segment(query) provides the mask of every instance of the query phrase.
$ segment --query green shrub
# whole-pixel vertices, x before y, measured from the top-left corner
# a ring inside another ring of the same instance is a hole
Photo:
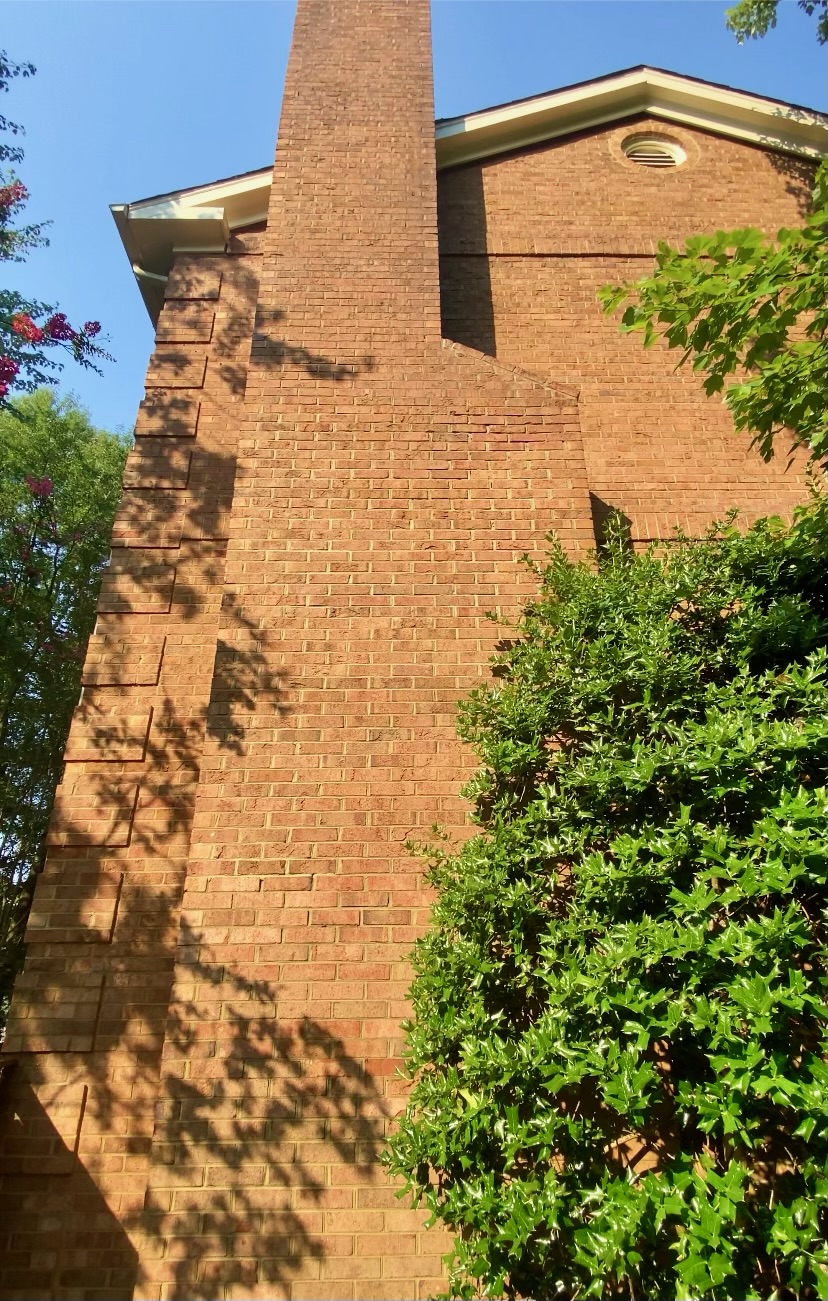
[[[539,576],[540,592],[493,663],[498,685],[475,692],[461,709],[460,731],[483,763],[467,790],[481,831],[459,849],[438,843],[424,851],[437,895],[431,931],[415,947],[414,1019],[407,1027],[413,1093],[386,1157],[390,1168],[456,1235],[451,1296],[694,1298],[816,1298],[826,1291],[819,1222],[825,1202],[826,1123],[822,1039],[824,1033],[825,509],[816,502],[790,527],[763,520],[742,536],[730,522],[700,542],[680,538],[635,557],[616,526],[597,570],[570,563],[556,546]]]

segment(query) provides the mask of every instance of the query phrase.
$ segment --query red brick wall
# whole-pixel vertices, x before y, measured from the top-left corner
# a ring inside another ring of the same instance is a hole
[[[644,352],[639,335],[620,335],[619,316],[604,318],[596,299],[597,288],[647,275],[659,239],[681,244],[694,233],[757,223],[769,231],[799,222],[810,187],[812,166],[767,150],[687,128],[640,117],[526,150],[443,172],[438,176],[443,333],[538,375],[579,386],[581,424],[596,514],[611,505],[630,516],[636,539],[662,536],[677,523],[695,533],[734,504],[749,517],[788,510],[803,497],[802,480],[781,454],[771,468],[764,465],[745,436],[736,436],[720,398],[706,399],[691,370],[674,371],[679,355],[660,345]],[[688,161],[676,169],[650,169],[627,161],[619,147],[627,134],[650,129],[682,144]]]
[[[84,678],[85,694],[75,721],[9,1031],[0,1220],[2,1297],[177,1298],[417,1298],[438,1290],[445,1239],[394,1196],[377,1158],[404,1091],[397,1077],[411,942],[427,922],[428,897],[404,842],[440,822],[454,835],[468,833],[458,788],[471,763],[454,739],[454,704],[483,673],[496,632],[484,614],[495,606],[514,613],[532,588],[516,559],[555,526],[574,555],[592,544],[590,490],[635,511],[640,533],[673,511],[686,435],[701,408],[694,390],[598,318],[591,297],[610,256],[637,269],[664,221],[636,178],[610,170],[608,133],[442,177],[443,318],[456,343],[441,340],[428,0],[300,0],[266,233],[235,237],[226,258],[180,258],[169,284]],[[707,480],[786,504],[785,484],[746,464],[721,421],[686,453],[692,514],[714,509]],[[699,137],[699,151],[715,147],[728,222],[756,202],[750,163],[763,154]],[[569,160],[567,205],[552,155]],[[588,478],[576,387],[590,438]]]
[[[0,1134],[0,1293],[5,1297],[128,1297],[138,1268],[133,1237],[143,1205],[163,1038],[194,801],[205,737],[222,722],[206,721],[209,700],[224,691],[218,630],[243,378],[256,294],[254,258],[183,259],[171,278],[125,474],[124,493],[114,530],[112,563],[104,576],[96,625],[84,666],[82,702],[73,722],[51,827],[47,865],[37,884],[28,930],[26,970],[18,980],[2,1060],[3,1121]]]
[[[162,1064],[165,1098],[153,1148],[141,1296],[217,1295],[306,1298],[424,1297],[439,1288],[444,1236],[423,1231],[423,1216],[397,1201],[378,1162],[383,1135],[403,1096],[398,1079],[410,943],[426,924],[428,899],[404,841],[439,822],[462,834],[465,813],[457,792],[468,763],[454,737],[454,703],[479,677],[496,633],[484,613],[498,604],[514,610],[528,588],[516,558],[556,522],[573,551],[590,544],[591,524],[574,395],[440,339],[428,4],[383,2],[357,8],[338,1],[300,9],[285,93],[246,400],[225,582],[246,626],[221,633],[242,662],[256,644],[266,688],[258,691],[236,747],[210,743],[197,798],[171,1018]],[[196,1022],[195,1042],[177,1031]]]

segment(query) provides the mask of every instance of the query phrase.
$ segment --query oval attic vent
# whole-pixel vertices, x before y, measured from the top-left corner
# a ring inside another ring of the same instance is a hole
[[[686,154],[680,146],[670,141],[655,137],[648,138],[634,137],[624,142],[622,148],[625,155],[630,161],[643,166],[661,168],[678,166],[685,161]]]

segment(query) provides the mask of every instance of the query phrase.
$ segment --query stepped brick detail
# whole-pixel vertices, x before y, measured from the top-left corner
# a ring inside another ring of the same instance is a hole
[[[229,504],[232,499],[240,407],[240,389],[253,321],[257,281],[251,258],[231,255],[218,275],[208,268],[205,282],[215,320],[209,342],[163,343],[168,369],[171,353],[196,348],[198,389],[150,388],[139,413],[110,565],[102,580],[98,619],[83,671],[84,695],[69,738],[66,768],[55,802],[46,868],[38,879],[29,926],[25,971],[18,982],[2,1058],[3,1125],[0,1131],[0,1295],[35,1297],[128,1297],[135,1290],[138,1262],[135,1240],[144,1201],[154,1109],[161,1089],[160,1060],[194,803],[217,661]],[[204,348],[216,365],[206,371]]]
[[[796,187],[769,151],[676,127],[693,169],[645,182],[618,158],[618,128],[602,127],[441,173],[435,163],[428,0],[299,0],[265,228],[234,231],[224,254],[179,253],[167,284],[99,606],[28,931],[28,949],[4,1044],[0,1136],[0,1297],[393,1301],[440,1290],[448,1238],[396,1197],[378,1158],[406,1094],[399,1072],[412,940],[427,926],[430,896],[405,842],[426,836],[435,821],[459,838],[471,832],[459,790],[472,765],[453,732],[456,704],[481,678],[499,634],[486,612],[516,613],[535,587],[519,556],[540,556],[552,528],[572,556],[587,555],[611,507],[627,513],[639,544],[680,522],[697,530],[734,501],[751,514],[790,510],[805,492],[797,468],[765,467],[669,356],[618,335],[593,302],[597,285],[646,270],[657,238],[748,220],[795,224]]]

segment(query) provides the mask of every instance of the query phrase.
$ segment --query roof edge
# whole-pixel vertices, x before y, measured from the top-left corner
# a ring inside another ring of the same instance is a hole
[[[435,126],[437,169],[441,170],[520,149],[644,113],[666,121],[719,134],[764,148],[812,159],[824,157],[828,143],[828,114],[645,65],[637,66],[545,93],[456,117],[438,120]],[[113,205],[111,210],[153,323],[163,301],[163,282],[178,251],[222,252],[233,231],[266,220],[272,171],[270,167],[133,202]]]

